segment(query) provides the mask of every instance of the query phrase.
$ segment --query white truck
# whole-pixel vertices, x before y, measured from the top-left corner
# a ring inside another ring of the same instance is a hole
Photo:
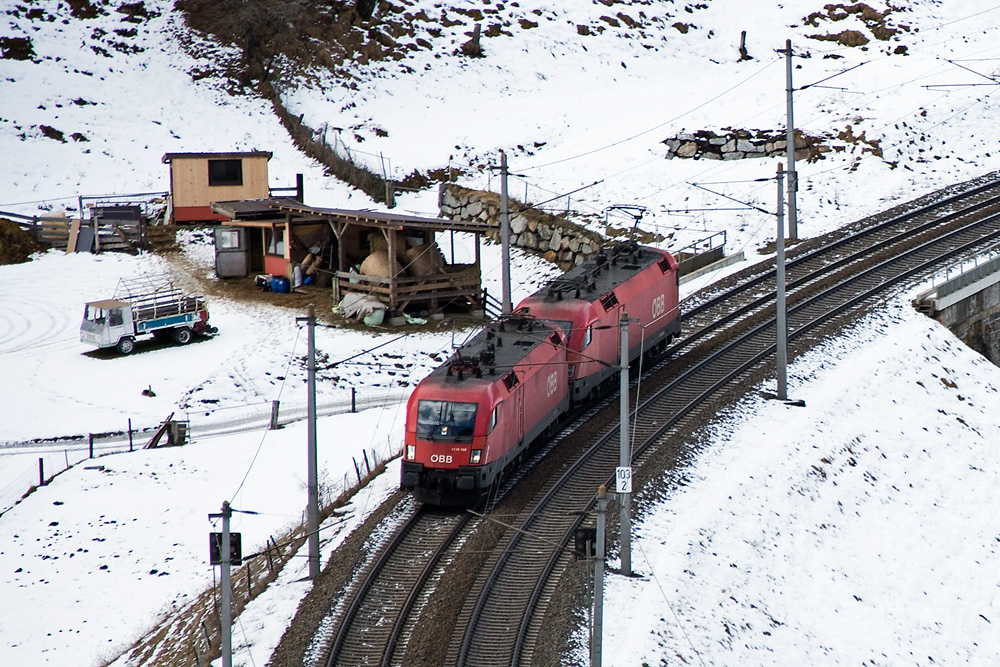
[[[138,336],[150,334],[158,338],[170,338],[179,345],[189,343],[195,334],[212,334],[218,330],[208,324],[208,311],[203,297],[187,293],[176,287],[170,277],[149,277],[131,280],[121,279],[112,298],[87,303],[80,331],[80,341],[101,348],[115,347],[121,354],[127,355],[133,353]]]

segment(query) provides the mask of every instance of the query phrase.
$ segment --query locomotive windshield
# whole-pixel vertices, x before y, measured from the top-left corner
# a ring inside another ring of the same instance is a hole
[[[474,431],[477,409],[477,403],[420,400],[418,404],[417,425],[417,436],[431,440],[437,439],[460,440],[471,441]]]

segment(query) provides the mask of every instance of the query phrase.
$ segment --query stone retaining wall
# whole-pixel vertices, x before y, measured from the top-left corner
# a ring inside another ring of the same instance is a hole
[[[731,130],[721,135],[709,130],[702,130],[692,133],[679,134],[675,137],[661,142],[667,146],[667,158],[735,160],[770,157],[785,157],[787,143],[785,131],[746,130]],[[795,130],[795,160],[813,160],[832,149],[823,143],[821,138],[804,135],[801,131]]]
[[[557,265],[564,271],[583,263],[603,245],[604,239],[600,234],[592,232],[562,218],[531,208],[522,211],[522,203],[509,198],[510,224],[511,229],[510,240],[511,245],[532,252]],[[496,193],[469,189],[450,183],[442,183],[439,189],[439,207],[441,216],[450,219],[485,222],[496,229],[487,235],[494,241],[500,244],[500,197]]]

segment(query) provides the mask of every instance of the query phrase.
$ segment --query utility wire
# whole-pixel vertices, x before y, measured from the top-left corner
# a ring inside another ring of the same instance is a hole
[[[265,427],[255,452],[244,476],[237,489],[230,498],[230,504],[242,489],[258,457],[267,436],[270,431],[270,425]],[[286,383],[291,365],[295,357],[294,351],[301,333],[302,328],[298,326],[296,338],[289,353],[288,363],[286,365],[286,370],[283,376],[284,378],[279,386],[278,397],[279,399]]]
[[[738,88],[765,71],[782,59],[775,59],[763,67],[716,96],[662,123],[631,136],[601,147],[579,154],[540,165],[519,169],[524,172],[563,163],[594,154],[628,142],[666,126],[708,105]]]

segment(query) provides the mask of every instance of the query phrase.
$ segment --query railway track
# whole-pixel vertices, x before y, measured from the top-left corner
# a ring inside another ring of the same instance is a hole
[[[363,570],[361,579],[347,590],[326,665],[372,665],[437,664],[481,667],[550,664],[562,641],[552,633],[553,598],[573,559],[570,547],[575,529],[593,520],[593,501],[598,484],[609,484],[618,459],[617,401],[611,399],[566,429],[544,473],[528,474],[524,483],[490,509],[497,516],[517,516],[509,525],[468,515],[436,514],[413,510],[391,544]],[[1000,193],[997,182],[992,182],[875,223],[833,233],[826,243],[812,242],[792,253],[787,266],[789,345],[803,349],[834,331],[896,285],[926,275],[947,262],[973,253],[1000,238]],[[642,379],[643,395],[632,424],[633,462],[637,483],[649,479],[684,453],[680,443],[715,416],[715,408],[769,374],[774,351],[774,269],[765,265],[754,267],[722,285],[689,299],[682,337],[671,349],[669,357]],[[490,553],[466,579],[460,594],[451,591],[452,602],[437,604],[443,596],[438,586],[447,565],[463,558],[462,546],[488,523],[497,532]],[[437,628],[431,641],[439,650],[418,660],[406,646],[416,633],[424,635]]]
[[[412,629],[415,613],[423,593],[446,553],[452,548],[473,515],[466,513],[439,514],[417,505],[408,497],[399,511],[408,517],[365,575],[357,580],[357,589],[349,595],[350,602],[339,621],[339,627],[326,664],[375,665],[386,667],[405,664],[396,651]]]

